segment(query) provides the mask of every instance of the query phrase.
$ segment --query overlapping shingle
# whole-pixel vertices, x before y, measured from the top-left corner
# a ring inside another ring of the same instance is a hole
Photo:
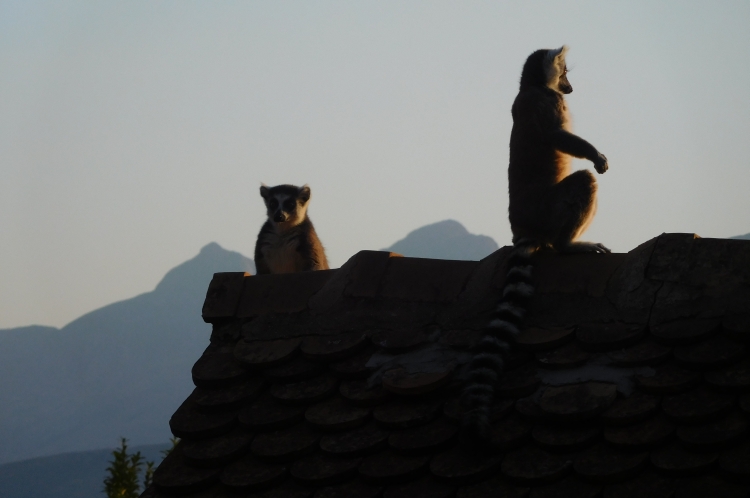
[[[689,235],[667,233],[624,255],[538,255],[536,267],[537,293],[531,302],[528,327],[520,336],[498,388],[486,448],[467,447],[459,437],[462,411],[458,399],[471,349],[501,293],[507,247],[479,263],[412,259],[371,251],[358,254],[339,270],[279,276],[248,277],[242,274],[218,274],[209,287],[203,317],[215,325],[211,344],[191,372],[197,388],[171,418],[170,427],[183,441],[159,467],[146,497],[181,496],[220,498],[243,496],[298,498],[542,497],[668,498],[749,496],[750,492],[750,446],[747,442],[750,396],[750,242],[702,239]]]

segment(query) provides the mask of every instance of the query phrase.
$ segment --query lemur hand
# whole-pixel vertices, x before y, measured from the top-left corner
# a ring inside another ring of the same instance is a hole
[[[598,156],[593,160],[594,166],[597,172],[601,174],[605,173],[608,169],[608,161],[606,157],[602,154],[598,152]]]

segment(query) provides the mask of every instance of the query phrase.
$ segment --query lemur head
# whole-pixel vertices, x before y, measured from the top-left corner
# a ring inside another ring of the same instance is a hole
[[[534,86],[545,86],[561,94],[567,94],[572,93],[573,89],[567,78],[567,69],[565,58],[568,47],[564,45],[557,49],[547,49],[537,50],[528,57],[522,71],[520,86],[522,90]]]
[[[267,210],[268,220],[275,225],[287,228],[295,226],[304,221],[306,217],[306,213],[311,194],[309,186],[305,185],[301,187],[286,184],[272,187],[264,185],[260,186],[260,193],[264,200]]]

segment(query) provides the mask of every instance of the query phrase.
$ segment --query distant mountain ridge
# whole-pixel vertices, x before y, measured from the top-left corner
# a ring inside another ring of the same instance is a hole
[[[110,448],[83,452],[65,453],[52,456],[42,457],[0,465],[0,488],[3,498],[85,498],[104,497],[103,482],[109,462],[113,459]],[[164,444],[133,447],[128,447],[128,454],[140,452],[145,461],[153,461],[158,465],[164,457],[161,452],[172,446],[168,443]]]
[[[730,237],[732,239],[750,240],[750,233],[747,234]]]
[[[498,245],[491,237],[484,235],[476,235],[469,233],[462,224],[454,220],[444,220],[417,229],[411,232],[403,239],[396,242],[385,250],[401,254],[408,257],[415,257],[439,259],[464,260],[480,260],[498,249]]]
[[[135,445],[168,441],[170,434],[167,422],[171,415],[193,388],[190,375],[192,365],[208,344],[210,327],[199,317],[207,286],[216,271],[255,271],[253,262],[240,254],[225,250],[214,242],[202,248],[196,257],[170,270],[152,292],[108,305],[84,315],[62,328],[34,326],[0,330],[0,424],[0,463],[65,452],[111,447],[116,444],[118,436],[126,436]]]
[[[168,419],[193,388],[190,376],[191,366],[209,343],[210,327],[201,320],[200,313],[206,290],[213,273],[225,271],[255,271],[253,261],[239,253],[225,250],[214,242],[201,249],[198,255],[168,271],[153,291],[105,306],[82,316],[62,328],[31,326],[0,330],[0,420],[0,464],[42,456],[112,447],[122,435],[133,445],[151,444],[168,441],[169,435]],[[479,260],[499,247],[490,237],[470,234],[458,221],[446,220],[414,230],[386,250],[413,257]]]

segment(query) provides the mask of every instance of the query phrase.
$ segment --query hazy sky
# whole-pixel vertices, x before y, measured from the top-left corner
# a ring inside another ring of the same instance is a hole
[[[586,237],[624,252],[663,232],[694,232],[711,238],[750,233],[750,1],[511,2],[430,1],[317,2],[59,1],[0,1],[0,327],[40,324],[59,326],[96,307],[152,289],[168,269],[192,257],[211,240],[250,256],[265,212],[258,191],[259,183],[309,183],[313,193],[310,213],[335,267],[359,250],[384,248],[422,225],[449,218],[460,220],[471,232],[491,235],[500,245],[509,244],[506,173],[512,105],[523,61],[533,50],[568,44],[573,94],[568,97],[576,132],[607,154],[611,169],[600,180],[599,214]]]

